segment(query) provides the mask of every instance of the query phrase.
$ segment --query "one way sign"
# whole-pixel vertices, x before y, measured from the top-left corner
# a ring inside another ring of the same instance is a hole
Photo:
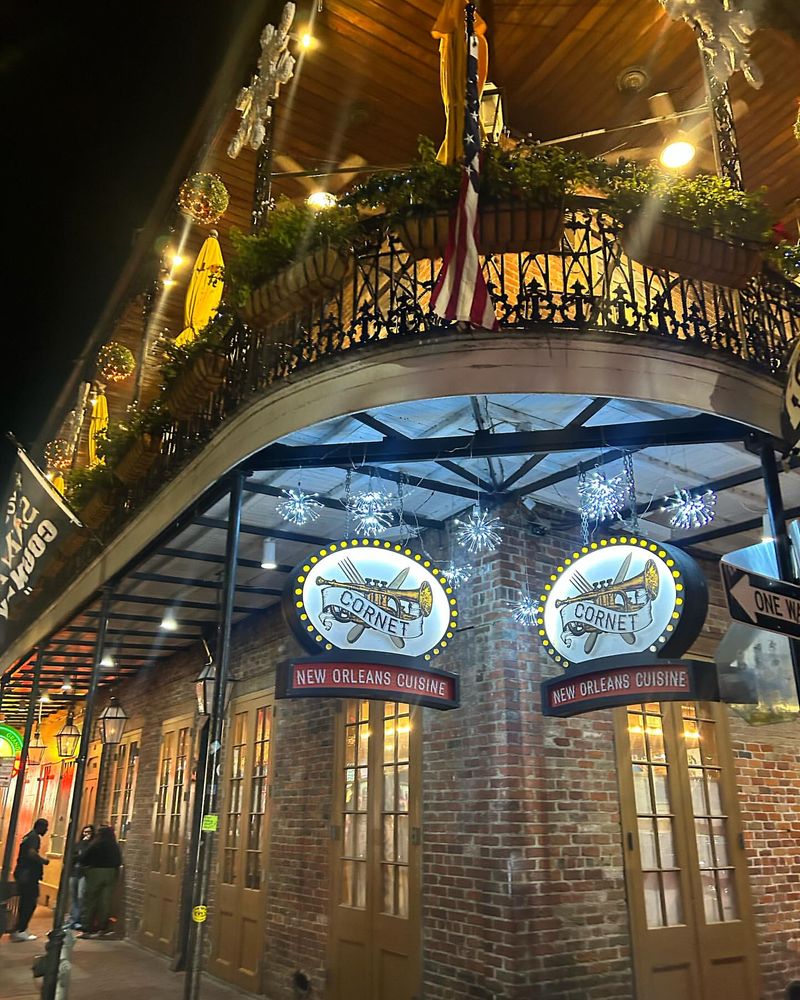
[[[752,625],[796,639],[800,639],[800,586],[795,585],[764,576],[721,562],[720,567],[730,615],[734,620]]]

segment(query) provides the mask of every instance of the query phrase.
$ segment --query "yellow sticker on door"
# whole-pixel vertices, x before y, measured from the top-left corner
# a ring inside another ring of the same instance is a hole
[[[194,922],[199,923],[206,922],[208,910],[206,906],[202,905],[198,905],[193,908],[192,913],[192,918]]]

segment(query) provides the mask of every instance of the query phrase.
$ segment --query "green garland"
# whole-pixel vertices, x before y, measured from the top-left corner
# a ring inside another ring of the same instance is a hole
[[[212,224],[220,219],[228,207],[230,198],[226,186],[217,175],[208,173],[197,173],[190,176],[181,186],[178,199],[181,209],[197,222],[204,224]]]
[[[97,465],[91,468],[77,468],[69,470],[65,476],[65,496],[72,508],[78,511],[86,505],[91,498],[98,490],[112,487],[114,483],[113,475],[110,469],[102,465]]]
[[[124,421],[109,425],[106,429],[97,435],[96,444],[98,458],[104,463],[107,469],[113,469],[128,451],[135,440],[146,433],[159,434],[169,421],[169,416],[158,399],[144,410],[130,409]]]

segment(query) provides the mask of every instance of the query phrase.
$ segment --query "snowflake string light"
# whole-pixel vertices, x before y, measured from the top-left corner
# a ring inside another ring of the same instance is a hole
[[[315,499],[318,494],[314,493],[306,493],[298,487],[282,491],[282,497],[276,505],[278,512],[283,519],[299,526],[312,522],[318,519],[324,506]]]
[[[589,518],[598,522],[602,520],[618,517],[625,507],[629,496],[629,485],[625,476],[621,475],[608,479],[603,473],[592,472],[577,484],[581,511]]]
[[[395,523],[395,499],[385,492],[378,490],[371,490],[366,492],[353,495],[349,501],[349,507],[355,519],[355,524],[357,532],[368,537],[373,537],[383,533]]]
[[[713,490],[706,490],[702,493],[694,493],[685,489],[676,488],[674,497],[670,497],[662,509],[673,512],[669,522],[673,527],[684,530],[708,525],[714,520],[717,495]]]
[[[474,507],[470,513],[469,518],[465,520],[456,519],[454,523],[457,527],[456,538],[457,543],[471,553],[490,552],[495,550],[500,543],[503,526],[499,519],[492,517],[486,512]]]
[[[517,623],[527,626],[535,625],[539,609],[539,603],[532,597],[528,591],[522,591],[518,601],[512,604],[512,611],[514,619]]]
[[[444,569],[443,573],[446,580],[454,589],[457,589],[469,580],[473,576],[474,572],[473,567],[469,565],[456,563],[455,561],[451,560]]]

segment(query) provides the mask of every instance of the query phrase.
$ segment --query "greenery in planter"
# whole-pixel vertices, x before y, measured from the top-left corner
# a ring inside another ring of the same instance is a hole
[[[97,455],[105,464],[106,468],[113,469],[128,451],[136,439],[147,433],[158,435],[162,430],[170,418],[159,401],[156,401],[144,410],[131,410],[125,420],[117,424],[110,424],[97,438]]]
[[[166,391],[183,371],[190,367],[196,357],[207,351],[222,354],[225,348],[225,338],[233,323],[233,316],[227,309],[220,309],[208,325],[190,342],[178,346],[173,339],[164,343],[164,360],[161,366],[162,390]]]
[[[95,493],[102,489],[109,488],[114,484],[112,471],[104,465],[97,465],[92,468],[74,468],[65,473],[65,497],[72,508],[78,511],[83,508]]]
[[[607,191],[610,211],[622,221],[641,210],[646,203],[658,205],[661,215],[681,219],[696,229],[711,231],[719,236],[749,242],[760,243],[768,240],[773,220],[762,190],[754,192],[742,192],[733,187],[727,179],[714,175],[701,174],[694,177],[675,176],[664,173],[654,166],[644,166],[628,161],[621,161],[615,166],[598,167],[595,175],[598,186]]]
[[[296,204],[283,197],[268,216],[264,229],[252,234],[245,234],[235,228],[229,234],[234,253],[228,264],[227,273],[231,281],[235,301],[240,305],[250,293],[296,260],[324,245],[343,249],[355,243],[359,233],[358,215],[352,206],[341,204],[328,208],[316,210],[304,203]]]
[[[592,183],[594,178],[591,161],[579,153],[566,150],[558,146],[542,146],[529,141],[522,141],[516,144],[491,145],[485,146],[481,178],[481,203],[486,204],[515,200],[542,206],[557,205],[580,185]],[[418,141],[419,159],[405,171],[393,173],[376,173],[349,193],[341,202],[363,210],[383,207],[388,216],[397,219],[451,208],[457,200],[461,176],[461,166],[444,166],[436,160],[436,147],[431,139],[421,136]]]
[[[788,279],[800,283],[800,242],[797,243],[782,243],[772,249],[768,255],[769,262]]]

